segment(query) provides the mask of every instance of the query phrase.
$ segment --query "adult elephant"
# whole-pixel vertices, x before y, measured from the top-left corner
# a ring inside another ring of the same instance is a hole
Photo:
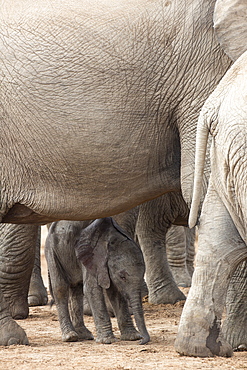
[[[17,1],[11,0],[7,2],[1,0],[0,6],[1,104],[1,158],[0,221],[7,223],[45,223],[61,219],[81,220],[99,218],[118,213],[168,192],[182,192],[186,201],[190,201],[193,172],[193,159],[196,119],[204,101],[230,66],[230,59],[224,55],[215,39],[212,24],[214,0],[167,1],[129,0],[123,2],[119,0],[85,1],[73,0],[63,3],[58,0]],[[0,336],[2,344],[27,342],[25,334],[8,315],[4,298],[0,313],[2,322]]]
[[[232,348],[222,333],[221,324],[222,315],[226,300],[228,284],[238,264],[247,259],[247,241],[246,234],[247,216],[246,197],[247,189],[246,185],[247,119],[247,88],[246,84],[247,70],[247,50],[234,64],[224,77],[216,89],[207,100],[201,112],[198,124],[195,176],[195,187],[189,224],[194,225],[197,218],[197,211],[200,199],[200,191],[204,160],[208,134],[212,134],[211,159],[211,172],[208,190],[203,204],[198,231],[199,235],[198,240],[199,245],[195,273],[191,289],[182,316],[176,344],[176,348],[180,353],[201,356],[219,355],[229,357],[232,353]],[[246,311],[242,312],[247,303],[243,301],[243,306],[235,311],[227,305],[227,312],[232,332],[227,334],[230,340],[234,339],[236,348],[241,342],[246,347]],[[233,291],[231,287],[228,296],[232,296],[238,282],[238,278],[246,268],[246,262],[242,267],[237,269],[233,282]],[[239,291],[234,300],[230,298],[236,309],[236,303],[241,303],[242,289],[246,292],[246,280],[243,285],[238,284]]]
[[[198,229],[199,230],[197,263],[191,289],[182,316],[176,342],[176,350],[182,354],[198,356],[232,356],[232,348],[247,349],[246,327],[247,323],[246,308],[246,298],[247,288],[246,284],[247,268],[246,264],[247,252],[246,225],[247,219],[246,192],[246,158],[247,146],[246,142],[247,132],[247,88],[246,84],[247,72],[247,52],[246,37],[241,48],[228,48],[235,57],[241,54],[203,106],[198,122],[195,168],[195,180],[193,200],[191,208],[190,224],[194,226],[200,201],[200,192],[208,135],[212,135],[211,154],[211,172],[209,185],[203,206]],[[224,18],[230,22],[227,16],[231,18],[235,13],[238,25],[242,19],[242,26],[247,36],[247,4],[242,1],[234,2],[234,6],[239,3],[234,13],[230,6],[231,1],[227,1],[229,9],[225,8]],[[222,44],[226,47],[230,39],[229,34],[237,36],[233,30],[225,29],[226,35],[222,32],[223,25],[219,30]],[[222,331],[221,324],[222,314],[225,304],[227,316]],[[219,1],[217,12],[215,16],[216,22],[220,22],[217,17],[220,13],[222,1]]]
[[[196,156],[195,185],[193,200],[189,224],[194,225],[196,221],[202,177],[204,157],[206,149],[205,145],[209,132],[212,136],[211,163],[211,172],[210,181],[199,224],[199,250],[197,260],[197,265],[190,293],[183,312],[175,345],[178,352],[188,355],[203,356],[232,356],[232,349],[247,349],[246,329],[247,325],[246,306],[247,286],[246,282],[247,270],[246,258],[247,254],[246,241],[246,202],[245,159],[247,114],[246,107],[246,79],[247,47],[246,43],[247,31],[247,6],[245,0],[217,0],[214,16],[214,25],[217,37],[222,47],[235,63],[206,102],[202,110],[198,123],[198,138]],[[226,318],[221,328],[221,322],[224,305],[226,305]]]

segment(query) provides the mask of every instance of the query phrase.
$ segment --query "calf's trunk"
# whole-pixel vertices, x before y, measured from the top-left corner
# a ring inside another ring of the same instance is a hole
[[[142,337],[140,344],[145,344],[150,341],[150,337],[146,327],[143,310],[142,305],[141,294],[139,294],[138,298],[132,299],[130,301],[133,312],[134,317],[136,325]]]

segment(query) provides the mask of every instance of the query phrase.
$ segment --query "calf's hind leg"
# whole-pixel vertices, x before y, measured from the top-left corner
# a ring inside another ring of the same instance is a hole
[[[83,284],[79,284],[74,287],[70,287],[69,290],[69,310],[72,323],[75,330],[78,335],[78,339],[81,340],[93,340],[94,338],[92,334],[86,327],[84,323],[83,312]]]

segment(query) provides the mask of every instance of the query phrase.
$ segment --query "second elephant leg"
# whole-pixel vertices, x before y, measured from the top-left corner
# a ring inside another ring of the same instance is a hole
[[[36,226],[38,229],[38,235],[35,244],[35,257],[34,266],[32,272],[29,289],[28,296],[28,302],[29,306],[33,306],[46,305],[48,301],[48,297],[46,288],[45,288],[41,273],[40,249],[41,247],[41,228],[40,226]]]
[[[173,304],[179,301],[186,299],[185,295],[179,289],[173,277],[167,260],[166,249],[166,244],[165,237],[166,239],[167,226],[162,223],[161,226],[157,225],[151,214],[145,210],[144,206],[143,204],[139,216],[137,226],[137,235],[144,257],[146,269],[146,276],[145,278],[147,283],[149,295],[149,302],[155,304],[167,303]],[[149,207],[149,204],[145,204],[145,207]]]
[[[182,226],[178,226],[172,225],[169,229],[166,235],[166,240],[167,256],[168,260],[174,279],[178,286],[185,287],[191,287],[191,276],[187,268],[187,245],[186,228]]]

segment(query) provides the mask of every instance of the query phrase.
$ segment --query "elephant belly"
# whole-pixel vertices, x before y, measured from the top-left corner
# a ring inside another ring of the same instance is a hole
[[[127,181],[122,183],[117,180],[115,185],[106,181],[104,186],[98,186],[91,182],[84,188],[68,187],[66,191],[66,184],[62,190],[58,187],[54,186],[49,192],[48,188],[42,191],[35,190],[32,194],[28,193],[29,201],[14,204],[3,217],[2,222],[7,223],[23,223],[28,224],[33,223],[44,224],[62,219],[67,220],[82,220],[99,218],[108,216],[119,213],[134,207],[139,204],[163,194],[164,192],[169,191],[160,180],[160,175],[150,181],[146,178],[139,180],[136,184],[132,184]],[[179,187],[179,179],[170,182],[170,184],[177,182]],[[27,189],[23,188],[22,193],[27,193]]]
[[[19,204],[15,204],[7,213],[2,219],[2,223],[7,223],[28,224],[33,224],[31,223],[40,224],[48,224],[46,223],[51,222],[55,221],[52,217],[49,221],[49,217],[39,214],[24,205]]]

